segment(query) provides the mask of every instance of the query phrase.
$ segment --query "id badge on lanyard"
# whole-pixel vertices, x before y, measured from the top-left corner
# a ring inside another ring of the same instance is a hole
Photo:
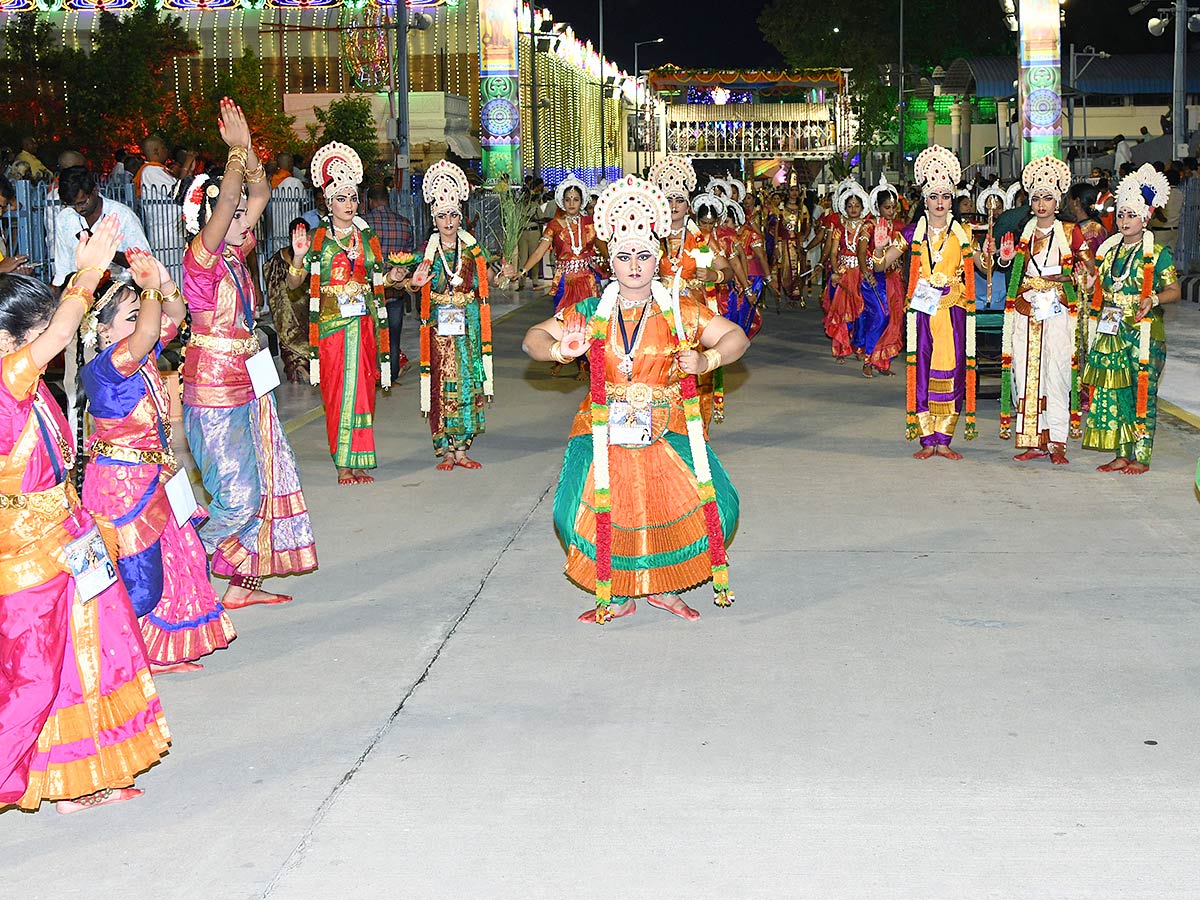
[[[80,537],[66,545],[65,551],[75,582],[76,591],[80,603],[88,603],[117,581],[117,571],[108,554],[107,549],[97,528],[94,525]]]
[[[911,310],[932,316],[936,314],[940,306],[941,301],[944,295],[941,289],[935,288],[928,280],[921,278],[914,290],[910,303]]]
[[[461,336],[466,334],[466,317],[464,308],[448,306],[439,306],[437,310],[438,318],[438,335],[443,336]]]

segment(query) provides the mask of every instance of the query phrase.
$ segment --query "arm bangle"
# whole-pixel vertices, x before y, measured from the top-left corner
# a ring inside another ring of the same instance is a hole
[[[288,266],[288,273],[294,277],[302,277],[307,274],[305,270],[290,264]]]
[[[159,290],[151,289],[148,289],[141,291],[140,296],[141,301],[154,301],[161,304],[164,300],[164,296]]]
[[[707,362],[705,373],[711,372],[722,366],[722,357],[719,351],[715,349],[706,349],[703,354]]]
[[[561,352],[561,344],[558,340],[551,344],[549,351],[552,358],[557,364],[566,364],[571,361]]]
[[[1150,294],[1151,308],[1160,306],[1160,299],[1157,292],[1153,292]]]
[[[260,163],[254,170],[248,171],[244,171],[244,182],[251,185],[261,183],[265,178],[265,167]]]
[[[92,292],[84,288],[70,284],[63,292],[61,296],[62,301],[73,300],[79,300],[83,306],[85,315],[90,309],[91,305],[94,296]]]

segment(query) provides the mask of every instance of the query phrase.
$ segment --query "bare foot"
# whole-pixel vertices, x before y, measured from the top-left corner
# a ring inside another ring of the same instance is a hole
[[[1021,453],[1014,456],[1013,459],[1016,461],[1029,461],[1044,458],[1048,453],[1037,448],[1030,448]]]
[[[172,664],[162,665],[154,663],[150,663],[150,671],[152,675],[157,675],[198,671],[203,669],[203,665],[192,662],[181,662]]]
[[[352,470],[343,468],[337,468],[337,481],[339,485],[349,485],[355,483],[355,478]]]
[[[1106,472],[1120,471],[1126,468],[1131,464],[1130,461],[1123,458],[1116,458],[1109,462],[1097,467],[1097,471]]]
[[[610,604],[608,608],[608,618],[613,619],[631,615],[636,611],[636,602],[631,599],[622,604]],[[593,607],[578,616],[578,621],[588,623],[596,623],[597,619],[597,608]]]
[[[863,376],[867,378],[871,378],[875,377],[875,370],[871,364],[868,363],[863,365],[862,372]]]
[[[1055,445],[1051,448],[1050,458],[1053,465],[1064,465],[1069,464],[1069,460],[1066,455],[1065,446]]]
[[[1123,474],[1132,475],[1139,475],[1148,471],[1149,465],[1134,461],[1130,461],[1122,470]]]
[[[117,789],[107,789],[72,800],[61,800],[56,802],[56,811],[61,814],[66,815],[84,811],[101,806],[135,799],[143,794],[142,790],[134,788],[121,788]]]
[[[691,621],[700,618],[700,613],[686,604],[679,596],[671,594],[663,594],[659,595],[651,595],[646,598],[650,605],[667,611],[686,620]]]
[[[451,456],[447,456],[437,463],[436,470],[441,471],[452,471],[455,466],[455,459]]]
[[[369,484],[374,483],[375,480],[373,476],[364,472],[359,472],[352,475],[354,484]]]
[[[925,446],[913,454],[913,458],[920,460],[930,459],[935,453],[935,448],[932,446]]]
[[[455,465],[471,470],[482,469],[482,464],[469,458],[465,454],[455,458]]]
[[[229,585],[222,599],[222,605],[227,609],[238,609],[253,605],[276,605],[291,602],[293,597],[289,595],[276,594],[258,590],[248,590],[243,587]]]
[[[952,461],[957,461],[963,458],[961,454],[947,446],[942,445],[938,445],[935,450],[937,455]]]

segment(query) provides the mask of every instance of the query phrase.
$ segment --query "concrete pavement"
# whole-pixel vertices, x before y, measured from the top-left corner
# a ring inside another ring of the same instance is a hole
[[[0,818],[5,897],[317,898],[1199,898],[1200,734],[1196,547],[1200,517],[1191,482],[1200,441],[1195,430],[1172,419],[1160,422],[1153,472],[1140,478],[1096,474],[1100,456],[1074,448],[1069,468],[1016,464],[995,434],[995,401],[982,403],[980,440],[957,443],[967,460],[914,462],[903,439],[903,378],[863,380],[856,366],[832,363],[814,311],[770,317],[747,362],[730,373],[729,415],[713,440],[742,495],[743,523],[731,550],[737,605],[720,611],[695,592],[702,619],[688,624],[648,607],[603,629],[574,622],[589,598],[564,581],[549,508],[566,431],[582,388],[519,356],[519,335],[547,309],[539,303],[497,326],[497,401],[475,450],[482,472],[436,473],[412,377],[380,409],[380,478],[375,490],[337,488],[318,422],[293,433],[317,532],[320,572],[287,584],[295,604],[238,612],[239,639],[197,673],[158,680],[176,742],[163,763],[139,779],[144,799],[70,818],[9,813]]]

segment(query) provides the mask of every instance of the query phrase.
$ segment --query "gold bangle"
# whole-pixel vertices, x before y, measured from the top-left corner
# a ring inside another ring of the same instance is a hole
[[[265,168],[261,163],[254,169],[244,173],[244,181],[250,185],[261,183],[265,178]]]
[[[549,348],[549,352],[553,360],[559,364],[567,364],[570,360],[564,356],[561,350],[561,343],[558,341],[554,341]]]
[[[243,146],[236,146],[230,148],[227,155],[227,166],[230,162],[239,161],[245,163],[248,157],[248,148]]]
[[[703,355],[708,363],[704,373],[707,373],[715,370],[722,365],[722,357],[719,351],[714,348],[705,350]]]
[[[1152,308],[1160,306],[1160,299],[1157,292],[1153,292],[1150,294],[1151,306]]]
[[[288,271],[289,275],[301,277],[305,276],[307,273],[305,269],[297,267],[292,264],[288,264]]]
[[[723,271],[716,269],[715,272],[714,284],[721,284],[725,282],[725,277]]]
[[[180,288],[176,285],[170,295],[165,297],[163,302],[183,301],[183,296]]]
[[[154,289],[146,289],[141,291],[140,296],[140,301],[145,302],[148,300],[157,302],[161,304],[164,300],[164,296],[161,291]]]
[[[70,283],[62,293],[60,302],[75,299],[79,300],[83,306],[85,316],[90,309],[94,296],[93,292],[85,288]]]

